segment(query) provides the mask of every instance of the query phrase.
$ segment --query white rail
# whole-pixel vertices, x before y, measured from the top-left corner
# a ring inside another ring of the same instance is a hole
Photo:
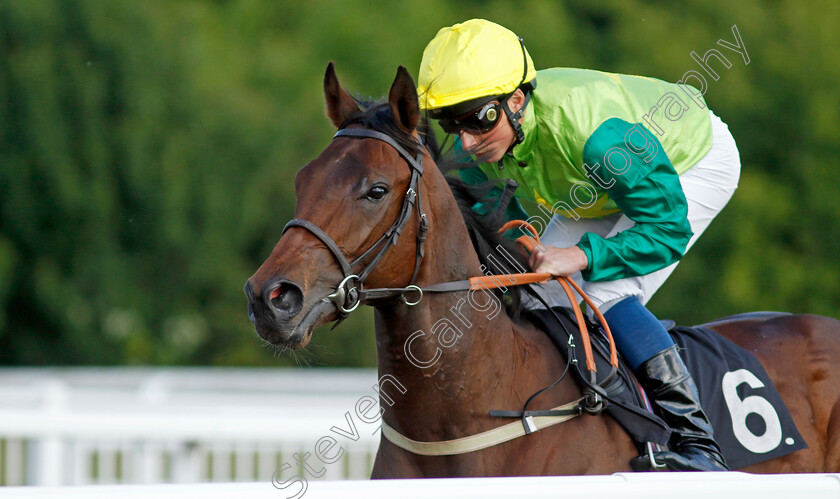
[[[325,481],[309,483],[305,491],[301,487],[279,490],[266,483],[136,486],[14,487],[3,490],[3,496],[23,499],[60,498],[69,499],[102,499],[118,497],[122,499],[172,499],[191,498],[214,499],[261,499],[288,499],[304,497],[308,499],[376,499],[380,498],[421,499],[433,498],[486,499],[505,498],[554,499],[560,497],[585,497],[589,499],[649,499],[653,497],[678,497],[682,499],[753,499],[788,499],[798,497],[813,499],[837,499],[840,495],[840,474],[790,475],[755,475],[731,472],[727,473],[659,473],[617,474],[605,476],[559,477],[533,477],[365,481]]]
[[[323,479],[367,478],[378,443],[378,424],[363,423],[353,416],[358,399],[375,395],[376,373],[370,370],[188,369],[113,369],[0,369],[0,485],[74,485],[120,483],[271,481],[273,473],[285,463],[298,467],[294,455],[311,454],[314,466],[315,444],[324,436],[335,436],[344,451],[341,461],[323,467]],[[330,429],[335,426],[353,434],[354,438],[342,438]],[[353,426],[346,420],[349,412]]]

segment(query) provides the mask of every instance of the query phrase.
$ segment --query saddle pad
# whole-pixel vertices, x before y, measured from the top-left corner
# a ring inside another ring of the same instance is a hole
[[[737,469],[785,455],[807,447],[780,396],[763,367],[752,354],[712,330],[702,327],[678,327],[669,331],[679,347],[680,353],[694,377],[700,392],[701,403],[714,428],[714,435],[730,468]]]
[[[702,405],[714,428],[714,435],[730,468],[737,469],[785,455],[807,447],[781,398],[763,367],[752,354],[712,330],[702,327],[677,327],[669,330],[698,386]],[[608,390],[610,403],[605,411],[617,420],[637,443],[651,442],[664,444],[668,441],[669,431],[660,418],[647,412],[636,393],[634,378],[621,357],[620,377],[625,385]],[[539,308],[524,311],[524,317],[545,331],[565,356],[569,354],[567,339],[571,332],[578,347],[574,354],[579,360],[574,371],[581,386],[586,375],[580,334],[568,308],[556,307],[551,311]],[[590,333],[599,381],[609,373],[608,350],[605,337],[598,326],[590,325]]]

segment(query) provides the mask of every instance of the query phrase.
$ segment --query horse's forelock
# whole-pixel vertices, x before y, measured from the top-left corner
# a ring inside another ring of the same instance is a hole
[[[420,151],[420,146],[413,136],[397,124],[389,105],[383,101],[375,101],[356,97],[356,100],[362,111],[355,114],[342,124],[340,128],[344,128],[354,124],[358,124],[370,129],[386,134],[392,138],[407,151],[413,155],[417,155]]]

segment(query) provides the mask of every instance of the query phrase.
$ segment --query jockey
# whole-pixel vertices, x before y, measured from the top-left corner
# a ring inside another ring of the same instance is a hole
[[[418,92],[420,107],[448,133],[456,135],[456,147],[474,156],[482,164],[461,172],[468,183],[511,178],[521,185],[515,196],[535,203],[546,217],[534,216],[529,221],[543,220],[542,246],[533,252],[529,261],[533,271],[574,278],[604,313],[618,348],[652,398],[655,411],[674,429],[668,451],[653,455],[672,470],[728,470],[699,399],[697,388],[669,334],[645,305],[736,190],[740,172],[739,153],[727,126],[707,108],[701,93],[691,87],[650,78],[568,68],[536,70],[522,40],[506,28],[485,20],[475,19],[441,29],[425,49],[419,71]],[[570,305],[559,288],[546,294],[552,306]],[[645,456],[634,459],[634,467],[651,467],[650,459]],[[509,210],[522,209],[517,201]]]

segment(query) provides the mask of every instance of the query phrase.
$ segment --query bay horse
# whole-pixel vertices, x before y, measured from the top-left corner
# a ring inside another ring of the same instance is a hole
[[[389,375],[405,388],[405,393],[381,394],[382,421],[409,439],[425,442],[452,440],[496,428],[505,421],[488,415],[488,409],[520,409],[527,398],[556,379],[566,362],[544,331],[505,313],[488,313],[489,299],[478,306],[464,306],[468,291],[419,295],[418,288],[480,276],[485,270],[472,233],[443,173],[436,166],[432,150],[419,144],[421,120],[415,84],[405,68],[400,67],[386,100],[365,110],[340,86],[331,62],[324,78],[327,116],[340,132],[320,154],[297,173],[295,217],[269,256],[245,285],[251,319],[259,336],[269,343],[296,350],[307,346],[316,327],[341,319],[363,301],[374,306],[379,377]],[[708,327],[758,356],[780,393],[809,448],[741,470],[761,473],[840,472],[840,321],[821,316],[769,314],[713,322]],[[630,470],[630,460],[639,454],[635,445],[619,424],[608,416],[582,415],[569,421],[483,450],[456,455],[430,456],[408,452],[383,436],[373,466],[372,478],[606,474]],[[573,380],[566,379],[536,398],[535,406],[551,408],[581,397],[581,390]],[[463,335],[432,333],[442,317],[455,322],[457,316]],[[367,287],[391,291],[359,297],[362,280]]]

